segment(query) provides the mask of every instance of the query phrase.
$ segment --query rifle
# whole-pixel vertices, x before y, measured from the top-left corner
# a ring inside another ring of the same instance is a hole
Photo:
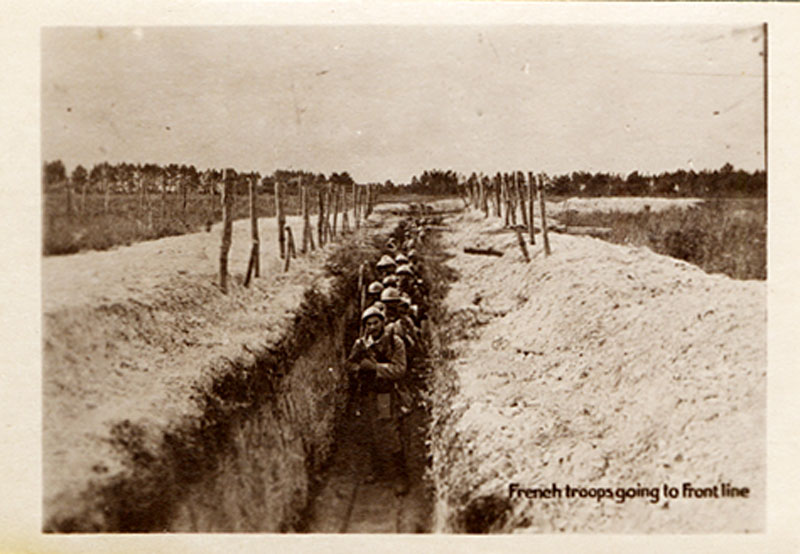
[[[364,396],[364,391],[368,390],[375,378],[375,372],[358,369],[349,373],[350,381],[351,400],[356,400],[354,414],[357,418],[362,414],[358,402]],[[359,364],[363,359],[369,355],[369,350],[372,345],[366,346],[360,343],[362,347],[349,355],[346,364]],[[359,338],[359,342],[363,339]]]
[[[365,309],[366,298],[365,294],[364,279],[364,263],[359,265],[358,283],[359,305],[359,337],[363,336],[363,322],[361,316]]]

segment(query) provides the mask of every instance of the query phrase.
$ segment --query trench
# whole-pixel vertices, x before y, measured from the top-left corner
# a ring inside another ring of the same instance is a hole
[[[365,420],[357,415],[357,402],[343,363],[360,327],[357,276],[361,263],[373,268],[388,234],[379,231],[347,240],[325,262],[333,284],[327,291],[308,289],[291,327],[280,341],[226,362],[209,388],[192,392],[201,407],[200,414],[173,424],[155,444],[145,431],[129,420],[116,424],[111,433],[113,445],[120,451],[126,471],[110,481],[94,484],[82,494],[71,513],[51,516],[43,526],[45,532],[306,532],[310,533],[427,532],[432,529],[433,495],[429,477],[427,377],[416,380],[414,409],[403,418],[409,490],[405,495],[394,494],[397,476],[387,472],[374,483],[363,483],[366,446],[363,441]],[[438,284],[441,268],[438,261],[423,276],[442,299],[444,281]],[[432,370],[428,348],[423,350],[417,369],[418,375]]]
[[[402,477],[392,471],[389,460],[381,459],[382,473],[375,482],[365,482],[364,475],[368,473],[370,465],[367,440],[368,424],[359,412],[359,398],[357,393],[350,394],[342,417],[338,420],[335,432],[335,448],[329,462],[317,476],[312,488],[312,496],[298,531],[316,533],[427,533],[433,530],[433,514],[434,492],[430,474],[430,389],[437,367],[438,337],[434,330],[440,317],[439,303],[444,296],[450,276],[438,255],[436,237],[427,240],[423,254],[428,256],[423,272],[423,278],[429,291],[427,302],[428,319],[423,328],[422,349],[409,363],[409,383],[414,399],[412,410],[401,419],[401,434],[404,438],[408,491],[404,494],[397,494],[395,489]],[[348,346],[357,336],[357,322],[349,331],[347,339]],[[395,229],[395,237],[400,241],[400,230]]]

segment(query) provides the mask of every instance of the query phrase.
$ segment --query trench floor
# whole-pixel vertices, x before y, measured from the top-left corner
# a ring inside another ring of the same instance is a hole
[[[364,483],[364,477],[367,472],[369,461],[367,446],[361,438],[365,436],[363,419],[353,415],[353,409],[348,410],[348,417],[337,433],[337,447],[329,465],[320,478],[320,484],[311,505],[304,531],[314,533],[420,533],[429,532],[431,527],[432,495],[424,478],[426,455],[424,444],[426,415],[423,409],[418,408],[405,417],[403,424],[407,439],[406,458],[409,486],[408,492],[403,496],[395,495],[394,486],[398,477],[385,470],[374,483]]]

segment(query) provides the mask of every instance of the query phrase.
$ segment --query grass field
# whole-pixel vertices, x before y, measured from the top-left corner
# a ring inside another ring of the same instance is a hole
[[[766,199],[721,199],[707,200],[698,206],[690,208],[671,208],[661,211],[643,211],[632,213],[617,211],[599,211],[587,213],[568,211],[561,215],[561,222],[567,225],[583,225],[612,228],[609,240],[616,243],[646,246],[657,252],[693,263],[710,273],[722,273],[737,279],[767,279],[767,218]]]
[[[160,194],[149,196],[149,205],[142,206],[139,195],[116,194],[110,196],[108,211],[104,212],[104,199],[102,194],[87,194],[84,207],[80,196],[72,195],[73,215],[68,217],[66,193],[60,192],[44,194],[43,241],[43,255],[69,254],[84,250],[105,250],[116,246],[193,232],[206,228],[208,224],[220,221],[222,215],[219,196],[188,194],[185,211],[181,195],[167,194],[164,203]],[[271,217],[275,215],[274,199],[272,195],[263,194],[258,197],[257,212],[258,217]],[[249,200],[247,196],[234,196],[234,219],[249,217]],[[299,197],[289,196],[285,200],[287,215],[299,215]],[[316,213],[316,199],[312,197],[311,212]]]

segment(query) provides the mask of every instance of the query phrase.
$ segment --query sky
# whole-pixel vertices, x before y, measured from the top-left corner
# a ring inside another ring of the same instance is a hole
[[[406,182],[426,169],[452,169],[460,173],[526,170],[556,174],[575,171],[653,173],[678,169],[716,169],[727,163],[746,170],[763,169],[763,65],[760,26],[686,25],[495,25],[475,26],[411,25],[46,28],[42,30],[42,158],[62,160],[70,171],[77,163],[89,166],[102,161],[194,164],[198,169],[227,167],[266,174],[278,169],[301,169],[324,173],[347,171],[359,182]]]

